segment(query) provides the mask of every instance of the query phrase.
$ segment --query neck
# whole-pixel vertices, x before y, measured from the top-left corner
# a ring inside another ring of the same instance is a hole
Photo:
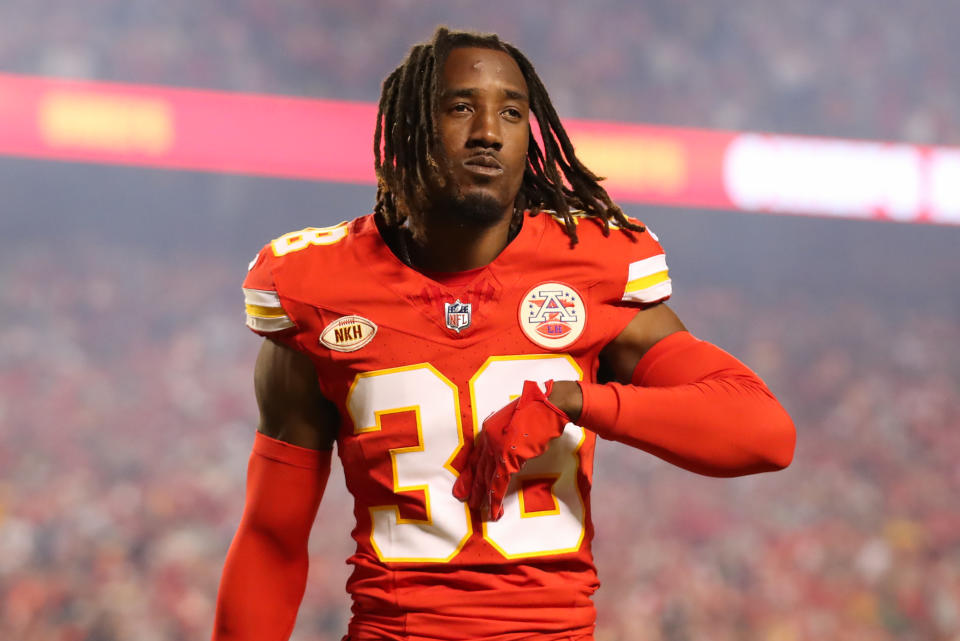
[[[412,268],[436,272],[461,272],[486,266],[495,259],[511,240],[512,210],[494,225],[478,225],[462,221],[450,221],[450,217],[428,216],[418,234],[412,234],[405,230],[400,231],[404,236],[401,242],[406,244]]]

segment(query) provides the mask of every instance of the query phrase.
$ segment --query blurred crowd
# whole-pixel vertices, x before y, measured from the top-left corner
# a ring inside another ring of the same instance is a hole
[[[698,477],[625,448],[606,446],[597,486],[632,489],[597,493],[598,557],[603,568],[598,639],[814,641],[824,639],[879,641],[960,640],[960,509],[955,499],[960,486],[960,350],[945,345],[960,338],[960,327],[952,317],[892,312],[881,305],[848,304],[830,297],[759,309],[737,291],[684,292],[686,324],[733,352],[758,371],[790,411],[799,433],[793,466],[777,474],[721,480]],[[640,513],[627,520],[617,515]]]
[[[601,581],[597,641],[821,641],[957,641],[960,637],[960,503],[960,327],[951,319],[820,299],[771,308],[754,305],[735,291],[679,291],[677,302],[689,327],[742,357],[766,379],[792,413],[800,435],[793,467],[777,474],[726,480],[697,477],[623,445],[600,442],[594,492],[597,554]],[[239,286],[244,264],[213,255],[160,256],[129,248],[81,244],[52,261],[31,244],[0,256],[0,638],[22,641],[173,641],[208,638],[222,562],[242,509],[245,467],[256,423],[250,372],[259,340],[244,328]],[[336,469],[314,531],[310,580],[294,641],[338,641],[349,611],[344,588],[352,513]]]
[[[702,127],[758,130],[955,145],[960,144],[960,85],[955,80],[954,34],[960,22],[960,4],[952,0],[919,0],[915,2],[750,0],[684,1],[669,0],[525,3],[508,0],[378,0],[374,2],[317,2],[310,0],[231,0],[147,2],[47,0],[6,0],[0,4],[0,71],[375,101],[380,83],[415,41],[428,38],[436,24],[498,32],[521,47],[538,67],[563,116]]]
[[[795,464],[778,474],[725,480],[698,477],[624,446],[600,442],[593,502],[600,581],[597,641],[960,641],[960,339],[955,312],[909,312],[896,298],[913,289],[950,301],[957,267],[947,258],[925,278],[876,281],[857,304],[835,294],[845,274],[868,270],[851,251],[846,268],[812,276],[821,295],[799,294],[776,306],[725,287],[679,288],[675,303],[694,332],[742,357],[766,379],[796,419],[799,435]],[[0,638],[21,641],[168,641],[209,637],[222,561],[242,511],[245,470],[256,420],[251,373],[259,341],[244,328],[239,286],[245,264],[222,253],[138,248],[128,242],[79,242],[52,257],[40,231],[18,244],[8,232],[0,252]],[[551,2],[406,0],[322,3],[305,0],[116,1],[0,1],[0,72],[375,101],[381,81],[415,41],[427,39],[437,24],[498,32],[531,57],[563,117],[572,117],[960,145],[960,84],[955,79],[954,34],[960,24],[960,3],[950,0],[905,2],[748,0]],[[294,641],[337,641],[345,631],[352,511],[336,465],[311,541],[311,574]],[[104,200],[87,207],[115,207],[147,242],[136,194],[116,198],[103,186]],[[38,182],[38,200],[83,222],[92,216]],[[906,264],[917,245],[900,251],[865,237],[858,250]],[[804,264],[780,266],[807,275]]]

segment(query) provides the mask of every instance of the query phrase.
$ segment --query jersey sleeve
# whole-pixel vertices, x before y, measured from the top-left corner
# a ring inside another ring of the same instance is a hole
[[[673,292],[665,252],[656,235],[648,228],[642,232],[622,233],[613,229],[610,236],[597,241],[596,251],[603,277],[594,287],[592,293],[602,312],[599,316],[603,344],[610,342],[618,336],[640,310],[667,300]]]
[[[629,304],[650,305],[667,300],[672,295],[672,285],[666,260],[666,256],[657,236],[648,228],[644,233],[648,238],[640,242],[636,252],[632,252],[628,257],[625,282],[620,302]]]
[[[243,285],[247,327],[261,336],[279,338],[288,336],[296,325],[281,301],[272,269],[275,259],[270,245],[266,245],[258,254],[250,264]]]

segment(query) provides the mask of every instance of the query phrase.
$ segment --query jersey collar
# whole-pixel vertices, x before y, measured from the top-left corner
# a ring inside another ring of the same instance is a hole
[[[466,283],[451,287],[439,282],[403,263],[391,250],[381,235],[372,213],[354,221],[352,230],[357,261],[373,273],[374,277],[402,299],[416,308],[433,323],[446,330],[443,315],[443,302],[471,302],[478,325],[493,312],[504,291],[512,286],[524,273],[536,256],[546,231],[549,215],[544,213],[533,217],[525,215],[523,224],[517,235],[491,263],[476,270],[476,275]]]

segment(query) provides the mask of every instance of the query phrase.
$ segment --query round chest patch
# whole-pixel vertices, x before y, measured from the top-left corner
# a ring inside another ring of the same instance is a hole
[[[586,321],[586,309],[582,298],[578,292],[571,287],[562,283],[548,282],[533,287],[521,300],[519,311],[519,323],[525,335],[536,345],[552,350],[562,349],[570,345],[582,335]]]

